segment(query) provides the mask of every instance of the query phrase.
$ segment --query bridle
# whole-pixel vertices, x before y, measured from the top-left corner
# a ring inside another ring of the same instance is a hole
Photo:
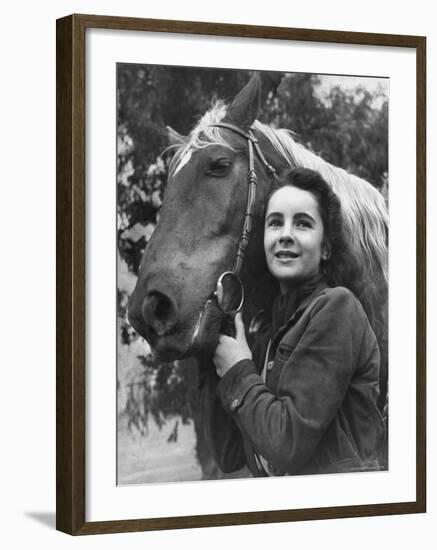
[[[226,271],[220,275],[217,281],[215,290],[205,303],[201,311],[192,337],[191,346],[195,346],[198,337],[201,332],[205,314],[211,304],[215,302],[232,326],[228,326],[228,330],[233,334],[233,316],[242,309],[244,298],[244,288],[240,278],[242,267],[252,228],[256,196],[256,189],[258,180],[255,169],[255,152],[269,175],[277,181],[278,177],[274,167],[268,163],[260,148],[258,141],[251,130],[246,131],[232,124],[221,122],[209,126],[230,130],[247,140],[249,164],[248,171],[248,195],[242,232],[239,241],[234,265],[231,271]]]
[[[240,276],[246,249],[249,242],[249,236],[252,230],[254,210],[256,198],[257,178],[254,162],[254,150],[267,171],[268,175],[277,180],[278,178],[275,168],[267,161],[260,147],[257,139],[249,128],[247,132],[235,125],[223,122],[212,124],[209,126],[227,129],[241,136],[247,140],[248,148],[249,165],[248,170],[248,192],[247,203],[243,227],[238,246],[234,266],[231,272],[238,277]]]
[[[246,131],[232,124],[222,122],[209,125],[229,130],[246,139],[248,146],[248,195],[242,232],[238,244],[235,261],[232,270],[226,271],[220,275],[217,281],[215,290],[205,303],[201,311],[192,337],[191,346],[195,346],[198,337],[201,332],[205,314],[212,303],[216,304],[225,316],[225,321],[229,321],[227,330],[233,335],[233,316],[242,309],[244,298],[244,288],[240,278],[242,267],[252,228],[256,196],[256,191],[258,179],[255,169],[255,152],[263,165],[269,176],[276,180],[279,178],[275,169],[266,159],[260,147],[257,139],[251,130]]]

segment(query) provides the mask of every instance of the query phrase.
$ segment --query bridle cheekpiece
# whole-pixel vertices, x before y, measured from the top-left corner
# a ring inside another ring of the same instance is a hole
[[[252,228],[256,197],[257,177],[255,169],[254,150],[270,176],[277,180],[278,178],[275,168],[268,162],[261,150],[257,139],[251,130],[246,131],[232,124],[221,122],[209,125],[229,130],[239,135],[247,140],[249,161],[248,176],[248,195],[242,232],[239,241],[233,268],[221,274],[217,281],[215,290],[203,306],[192,337],[192,345],[195,343],[201,330],[202,321],[205,313],[208,309],[210,304],[214,301],[233,327],[233,316],[242,309],[244,298],[244,288],[240,278],[245,252],[249,243],[249,239]],[[229,334],[233,335],[233,329],[229,328]]]
[[[239,242],[234,266],[232,272],[237,276],[239,276],[242,268],[245,252],[249,242],[249,236],[252,230],[254,210],[256,197],[257,177],[254,162],[254,150],[270,176],[277,180],[278,177],[275,169],[266,159],[260,147],[257,139],[250,129],[247,132],[235,125],[223,122],[212,124],[210,126],[230,130],[239,135],[247,140],[248,146],[249,165],[248,174],[248,192],[247,203],[242,233]]]

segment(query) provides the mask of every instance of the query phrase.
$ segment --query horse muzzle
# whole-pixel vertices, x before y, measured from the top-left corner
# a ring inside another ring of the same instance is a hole
[[[211,348],[210,342],[211,338],[211,324],[213,319],[217,318],[217,307],[212,304],[204,307],[196,323],[191,316],[192,322],[180,320],[181,314],[174,299],[168,292],[156,287],[146,288],[146,292],[140,288],[134,291],[129,301],[128,308],[128,320],[137,333],[141,335],[149,344],[154,356],[158,359],[167,362],[195,355],[200,350],[205,348],[205,341],[207,342],[206,347]],[[214,339],[213,352],[219,340]],[[216,321],[215,325],[219,325],[220,321]]]
[[[167,336],[174,330],[178,320],[178,309],[174,299],[170,295],[163,291],[152,288],[146,292],[144,299],[139,293],[134,291],[128,305],[128,315],[129,321],[135,330],[149,342],[153,347],[153,340]]]
[[[213,355],[217,345],[223,322],[226,316],[223,310],[224,305],[236,303],[239,307],[242,302],[242,287],[240,281],[237,288],[241,287],[241,292],[231,292],[236,285],[229,284],[234,280],[229,277],[220,277],[217,288],[221,291],[210,295],[195,318],[192,313],[188,314],[180,311],[175,300],[169,291],[169,285],[164,289],[161,282],[154,277],[148,284],[137,287],[130,298],[128,306],[128,315],[129,321],[135,330],[148,341],[155,356],[161,360],[169,361],[199,354]]]
[[[161,337],[169,334],[176,324],[178,319],[178,314],[177,307],[173,299],[168,295],[157,290],[150,290],[147,294],[142,305],[141,312],[149,331],[153,331],[157,336]]]

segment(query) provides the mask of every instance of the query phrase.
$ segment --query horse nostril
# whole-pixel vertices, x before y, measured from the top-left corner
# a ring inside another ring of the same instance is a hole
[[[162,336],[168,333],[176,323],[177,317],[177,309],[172,299],[167,295],[158,291],[150,291],[145,298],[143,306],[143,315],[146,322],[149,326],[151,326],[158,336]]]

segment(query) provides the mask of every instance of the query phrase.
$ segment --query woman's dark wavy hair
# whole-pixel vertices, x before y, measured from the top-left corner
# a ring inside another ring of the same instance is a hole
[[[343,220],[340,201],[329,185],[318,172],[308,168],[297,167],[286,172],[281,176],[267,198],[266,209],[272,195],[279,189],[286,186],[292,186],[309,192],[316,198],[323,224],[324,234],[324,243],[329,253],[328,259],[321,262],[321,267],[330,286],[345,286],[360,296],[360,284],[361,279],[359,266],[353,260],[353,255],[349,253],[348,240],[345,236],[343,225]]]

